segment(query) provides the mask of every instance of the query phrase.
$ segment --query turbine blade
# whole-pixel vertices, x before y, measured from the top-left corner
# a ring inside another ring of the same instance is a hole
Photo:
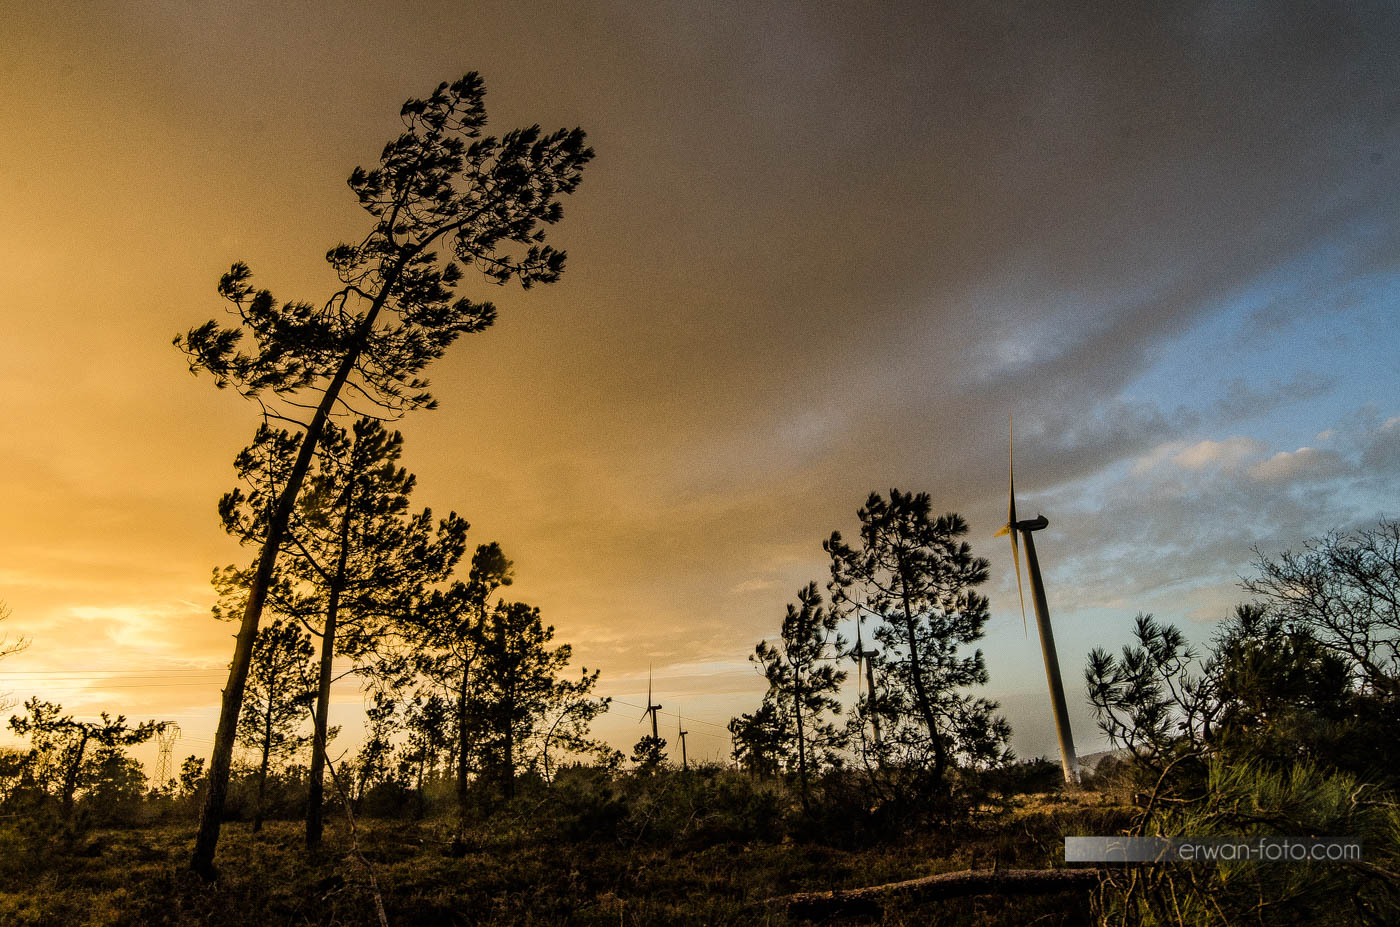
[[[1016,520],[1014,493],[1014,428],[1013,421],[1009,415],[1009,492],[1008,515],[1008,527],[1014,531]]]
[[[1028,628],[1024,600],[1024,595],[1020,567],[1020,560],[1019,547],[1015,530],[1011,530],[1010,534],[1013,557],[1018,586],[1018,592],[1023,620],[1023,634],[1028,638]]]
[[[1014,411],[1008,414],[1009,481],[1008,512],[1008,523],[1002,530],[1010,536],[1018,587],[1018,594],[1023,620],[1023,634],[1028,638],[1028,628],[1024,600],[1024,594],[1020,568],[1020,558],[1016,524],[1014,481]]]

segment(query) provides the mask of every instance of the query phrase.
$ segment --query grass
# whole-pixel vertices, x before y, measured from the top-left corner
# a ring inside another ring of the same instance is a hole
[[[763,899],[792,892],[863,886],[967,868],[1027,868],[1057,865],[1066,833],[1103,833],[1123,816],[1123,809],[1101,795],[1087,794],[1061,799],[1026,797],[1012,807],[956,827],[901,833],[851,846],[771,831],[771,840],[743,831],[683,793],[639,813],[642,802],[627,802],[627,813],[600,814],[586,803],[521,802],[470,827],[455,846],[450,818],[362,820],[361,846],[379,881],[389,922],[395,925],[550,925],[787,924],[786,914],[763,904]],[[378,923],[366,873],[351,855],[348,831],[338,820],[327,830],[323,852],[308,856],[298,822],[271,820],[257,836],[242,822],[227,823],[219,850],[220,880],[208,886],[185,869],[194,829],[192,822],[94,830],[66,851],[6,855],[0,883],[0,924],[36,925],[372,925]],[[886,909],[883,924],[1087,924],[1083,899],[1053,897],[1024,899],[984,898],[926,906],[892,904]]]

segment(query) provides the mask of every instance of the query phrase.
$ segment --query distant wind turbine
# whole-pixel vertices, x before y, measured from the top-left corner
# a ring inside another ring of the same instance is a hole
[[[857,696],[859,696],[860,684],[860,670],[863,662],[867,684],[869,712],[872,726],[875,745],[878,753],[881,746],[881,735],[879,717],[875,710],[875,683],[873,673],[873,658],[877,653],[875,649],[865,650],[862,638],[863,616],[857,615],[857,638],[852,655],[857,665]]]
[[[649,666],[649,676],[648,687],[647,706],[639,720],[644,719],[649,714],[651,715],[652,729],[652,736],[654,740],[659,739],[657,724],[657,713],[663,706],[659,704],[653,703],[652,688],[652,672]]]
[[[1035,519],[1017,521],[1014,488],[1014,432],[1010,428],[1010,482],[1008,520],[995,536],[1009,535],[1016,571],[1024,628],[1026,619],[1020,569],[1020,554],[1017,536],[1018,532],[1024,537],[1028,572],[1052,706],[1065,781],[1071,786],[1079,784],[1078,762],[1070,728],[1064,692],[1053,636],[1043,582],[1031,533],[1048,527],[1048,519],[1039,513]]]
[[[680,712],[678,710],[678,735],[682,756],[682,767],[683,771],[688,770],[688,765],[686,749],[686,736],[688,732],[682,728],[682,720]]]

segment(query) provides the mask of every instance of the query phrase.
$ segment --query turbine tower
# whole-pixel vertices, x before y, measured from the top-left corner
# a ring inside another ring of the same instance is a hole
[[[1039,513],[1035,519],[1017,521],[1014,488],[1014,432],[1009,439],[1010,457],[1010,482],[1008,520],[995,536],[1009,535],[1016,571],[1024,628],[1026,619],[1020,569],[1020,552],[1017,538],[1018,532],[1024,539],[1028,572],[1048,684],[1065,781],[1071,787],[1079,784],[1078,761],[1072,738],[1063,686],[1042,578],[1031,532],[1048,527],[1048,519]]]
[[[649,666],[649,672],[648,693],[647,700],[648,704],[641,717],[643,719],[649,714],[651,715],[652,729],[652,736],[654,740],[659,739],[657,724],[657,713],[663,706],[653,702],[652,689],[652,674]]]
[[[678,735],[682,756],[682,767],[683,771],[688,770],[688,763],[686,749],[686,736],[688,732],[682,728],[682,718],[678,710]]]

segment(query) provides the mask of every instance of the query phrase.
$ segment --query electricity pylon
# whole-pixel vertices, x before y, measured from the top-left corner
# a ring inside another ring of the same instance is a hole
[[[1036,518],[1018,521],[1016,515],[1014,488],[1014,434],[1010,439],[1010,481],[1008,521],[995,536],[1009,535],[1016,571],[1024,628],[1026,619],[1020,569],[1020,553],[1017,538],[1018,532],[1024,539],[1028,571],[1056,730],[1065,782],[1073,787],[1079,783],[1078,761],[1072,738],[1062,680],[1056,652],[1044,587],[1033,540],[1032,533],[1048,526],[1048,519],[1039,513]]]
[[[157,728],[158,757],[156,767],[155,782],[157,788],[164,788],[172,777],[171,772],[172,754],[174,743],[180,738],[182,733],[178,724],[174,722],[163,722]]]

